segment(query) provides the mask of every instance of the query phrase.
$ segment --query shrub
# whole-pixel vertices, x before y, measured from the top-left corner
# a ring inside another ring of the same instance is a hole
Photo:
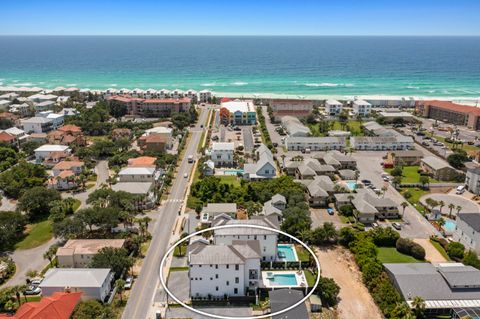
[[[383,228],[379,227],[371,231],[372,237],[374,241],[374,242],[377,246],[386,247],[393,247],[395,246],[397,241],[400,237],[400,234],[396,231],[389,227],[387,228]]]
[[[354,209],[352,205],[348,204],[349,205],[345,205],[341,207],[340,206],[339,213],[342,215],[348,217],[353,216],[353,209]]]
[[[446,249],[448,256],[453,259],[459,261],[464,257],[465,250],[465,246],[463,244],[456,242],[452,242],[450,243],[449,243]]]
[[[407,255],[409,255],[417,259],[422,260],[425,258],[425,251],[423,247],[409,239],[401,238],[399,238],[396,243],[396,250]]]

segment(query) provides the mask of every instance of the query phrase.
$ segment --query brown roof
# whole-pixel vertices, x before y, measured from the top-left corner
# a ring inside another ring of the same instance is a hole
[[[458,104],[448,101],[430,100],[426,100],[428,101],[421,101],[420,104],[423,105],[431,106],[439,108],[457,112],[460,113],[469,113],[478,116],[480,116],[480,108],[475,107],[466,105]]]
[[[67,124],[69,125],[64,125],[64,126],[59,128],[58,131],[67,132],[82,132],[81,128],[75,125]]]
[[[62,179],[75,175],[73,171],[69,170],[65,170],[61,172],[60,172],[58,176],[57,177]]]
[[[60,247],[57,251],[57,256],[69,256],[74,252],[78,254],[95,254],[101,249],[107,247],[120,248],[124,246],[125,240],[123,239],[73,239],[75,240],[69,239],[63,247]]]
[[[177,99],[173,98],[157,99],[150,99],[134,98],[128,95],[115,95],[117,96],[108,97],[107,100],[110,101],[116,101],[124,103],[137,102],[142,102],[146,104],[170,103],[176,103],[174,104],[185,103],[190,103],[191,99],[186,97],[184,98]]]
[[[5,132],[0,132],[0,141],[3,142],[11,142],[15,140],[15,136],[9,134]]]
[[[155,164],[156,158],[154,157],[146,156],[142,156],[140,157],[128,159],[128,166],[146,167],[151,166],[156,166]]]
[[[66,158],[70,156],[71,155],[67,152],[63,151],[54,151],[53,153],[52,151],[48,157],[50,159]]]
[[[7,112],[3,112],[1,113],[0,114],[0,118],[4,118],[12,120],[16,120],[18,118],[15,114]]]
[[[53,167],[53,169],[64,170],[69,170],[74,167],[84,166],[84,162],[80,161],[61,161]]]
[[[150,134],[152,135],[145,136],[141,136],[139,139],[144,141],[146,143],[166,143],[168,139],[168,137],[162,135],[156,134]]]

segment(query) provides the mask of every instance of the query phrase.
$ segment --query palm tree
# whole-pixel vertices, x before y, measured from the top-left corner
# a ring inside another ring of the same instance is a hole
[[[445,220],[442,216],[437,222],[437,224],[438,224],[440,228],[445,225]]]
[[[419,318],[423,318],[425,309],[425,300],[418,296],[415,296],[412,301],[412,307],[414,310],[414,312],[418,319]]]
[[[442,209],[445,205],[445,202],[442,200],[441,199],[438,203],[440,212],[440,214],[442,213]]]
[[[456,206],[452,203],[451,202],[448,206],[449,210],[449,217],[451,220],[452,216],[452,211],[455,207]]]
[[[403,208],[402,217],[403,218],[405,211],[406,207],[410,206],[409,205],[409,203],[405,201],[404,200],[401,204],[402,208]]]
[[[349,196],[347,197],[350,203],[350,205],[355,198],[355,196],[354,196],[350,194],[351,195],[347,195]]]
[[[125,280],[124,280],[120,278],[115,281],[115,286],[117,289],[118,294],[119,294],[121,304],[123,301],[123,294],[125,283],[126,283]]]
[[[306,243],[310,242],[311,238],[312,238],[312,234],[310,230],[308,229],[304,229],[300,231],[298,235],[302,242]]]
[[[381,188],[382,192],[382,199],[384,197],[387,190],[388,190],[388,186],[386,185],[385,185]]]
[[[462,206],[458,205],[456,208],[457,212],[457,217],[462,209]]]
[[[427,198],[425,201],[426,205],[428,206],[430,211],[432,211],[434,207],[436,207],[438,204],[436,200],[435,202],[435,200],[431,198]]]
[[[426,188],[424,187],[429,184],[429,178],[426,176],[420,176],[419,180],[420,184],[421,182],[422,188]]]

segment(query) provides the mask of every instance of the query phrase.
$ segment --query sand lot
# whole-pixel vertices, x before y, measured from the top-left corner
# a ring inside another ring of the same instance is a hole
[[[340,301],[338,305],[338,318],[343,319],[349,319],[353,318],[358,319],[381,319],[382,316],[379,310],[361,279],[361,274],[353,259],[352,255],[349,251],[342,247],[336,247],[327,249],[323,248],[315,250],[320,261],[322,270],[322,276],[333,278],[341,289],[339,295]]]

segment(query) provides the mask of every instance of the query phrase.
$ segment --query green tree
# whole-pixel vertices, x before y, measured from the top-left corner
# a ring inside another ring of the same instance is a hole
[[[45,184],[47,177],[44,166],[32,164],[22,160],[17,165],[6,171],[0,174],[0,187],[8,197],[11,197],[17,199],[26,191],[34,187],[41,186]]]
[[[75,308],[74,312],[72,316],[73,319],[90,319],[94,318],[103,319],[116,318],[115,312],[114,312],[109,305],[102,305],[99,301],[93,300],[85,301],[79,303]]]
[[[405,201],[404,200],[401,204],[401,206],[403,209],[402,213],[402,217],[403,217],[405,213],[405,209],[409,206],[409,203]]]
[[[25,191],[24,193],[20,198],[18,202],[18,210],[26,213],[26,216],[30,219],[36,219],[40,218],[44,216],[48,216],[50,212],[50,203],[54,201],[58,201],[62,199],[59,192],[55,190],[38,186]]]
[[[318,287],[320,291],[322,302],[326,305],[330,307],[332,307],[336,305],[338,300],[338,295],[340,291],[340,287],[338,285],[333,279],[324,277],[321,277],[319,283],[319,287]]]
[[[424,299],[418,296],[414,296],[412,302],[412,307],[416,316],[418,319],[423,318],[424,318],[425,314],[425,303]]]
[[[299,207],[295,207],[291,208],[290,207],[284,210],[283,215],[284,219],[281,226],[281,229],[286,232],[295,236],[297,236],[302,231],[306,229],[309,230],[311,226],[311,219],[309,215],[309,212]]]
[[[50,266],[52,266],[52,262],[56,255],[57,251],[59,247],[58,244],[54,244],[49,247],[49,249],[43,254],[43,258],[46,259],[50,260],[49,261]]]
[[[457,242],[450,242],[448,245],[446,250],[449,257],[455,260],[460,261],[464,258],[465,248],[466,247],[462,244]]]
[[[0,211],[0,253],[8,249],[12,248],[13,245],[19,238],[23,233],[26,224],[26,220],[24,216],[18,212],[10,211]]]
[[[390,174],[393,176],[399,176],[401,177],[403,173],[403,171],[401,167],[399,166],[395,166],[392,170]]]
[[[455,168],[460,169],[464,167],[465,165],[464,163],[468,161],[469,160],[467,155],[462,153],[456,152],[447,157],[447,160],[449,164]]]
[[[452,203],[451,202],[448,206],[449,210],[449,217],[451,220],[452,216],[452,211],[455,207],[456,206]]]
[[[90,264],[90,268],[109,268],[115,273],[117,277],[121,274],[123,270],[129,270],[133,265],[133,261],[132,257],[128,256],[128,251],[124,248],[103,247],[93,258]]]
[[[427,176],[420,176],[419,179],[419,181],[422,186],[422,188],[424,188],[428,186],[429,184],[429,177]]]
[[[119,295],[121,304],[123,301],[123,295],[124,287],[126,283],[123,279],[120,278],[115,281],[115,287],[117,288],[117,292]]]

